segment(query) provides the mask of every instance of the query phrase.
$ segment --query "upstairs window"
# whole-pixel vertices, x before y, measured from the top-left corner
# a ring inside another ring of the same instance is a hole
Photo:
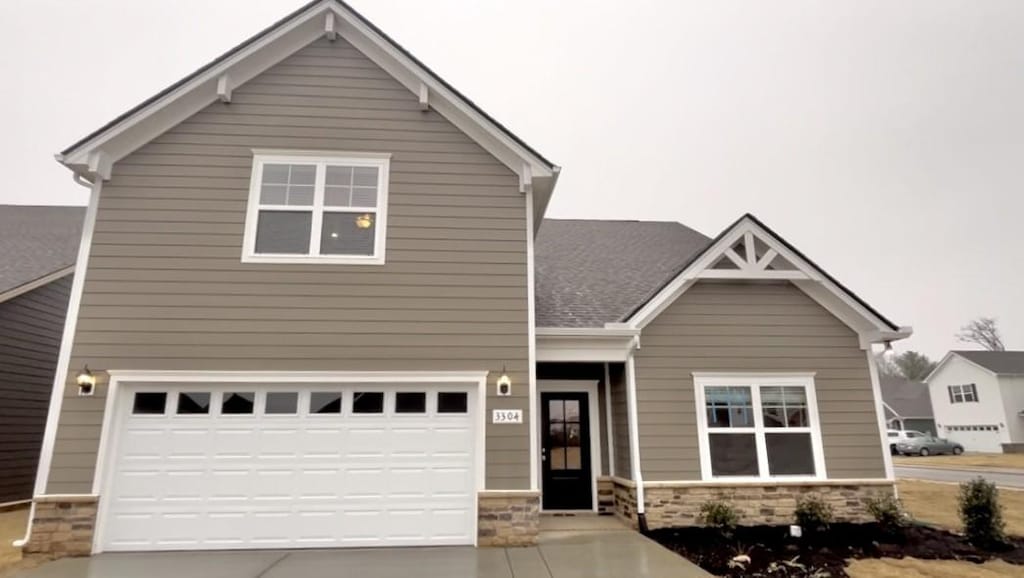
[[[948,386],[948,391],[951,404],[963,403],[978,402],[978,396],[975,384],[966,384],[964,385],[954,385]]]
[[[247,215],[242,262],[296,263],[384,264],[389,155],[341,153],[336,154],[256,153],[254,162]]]

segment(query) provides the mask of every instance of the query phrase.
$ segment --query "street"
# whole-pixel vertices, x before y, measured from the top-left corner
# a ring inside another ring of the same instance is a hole
[[[995,482],[999,487],[1024,490],[1024,470],[1016,469],[961,469],[930,467],[910,467],[897,465],[894,469],[897,478],[944,482],[958,483],[970,480],[980,476],[989,481]]]

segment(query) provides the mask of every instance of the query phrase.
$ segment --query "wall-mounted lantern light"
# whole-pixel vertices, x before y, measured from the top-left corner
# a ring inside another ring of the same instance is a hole
[[[93,395],[95,388],[96,378],[86,365],[77,375],[78,392],[79,396],[89,396]]]
[[[497,396],[511,396],[511,380],[504,366],[502,372],[497,381]]]

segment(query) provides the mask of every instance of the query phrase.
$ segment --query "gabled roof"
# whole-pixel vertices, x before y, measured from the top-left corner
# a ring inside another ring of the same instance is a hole
[[[55,206],[30,206],[2,205],[0,209],[0,301],[13,297],[23,288],[74,266],[85,212],[85,207]]]
[[[898,376],[883,375],[878,376],[883,400],[887,407],[891,409],[896,414],[890,417],[919,418],[929,418],[933,417],[930,395],[926,383],[914,381]]]
[[[707,236],[676,222],[657,222],[544,219],[535,243],[536,297],[536,322],[539,327],[603,327],[605,323],[622,321],[637,307],[651,298],[664,283],[678,273],[693,256],[700,253],[711,242]]]
[[[954,356],[958,356],[996,375],[1024,375],[1024,351],[998,351],[976,350],[956,350],[948,352],[924,381],[930,381],[947,362]]]
[[[313,0],[209,63],[109,122],[63,150],[56,158],[77,174],[108,179],[111,166],[122,158],[218,99],[230,101],[231,91],[320,37],[343,37],[421,99],[421,106],[429,106],[462,130],[519,176],[521,190],[536,193],[535,213],[538,224],[549,201],[560,169],[457,90],[342,0]]]
[[[658,293],[629,316],[625,323],[629,327],[642,328],[696,282],[703,279],[767,280],[788,280],[858,333],[862,346],[906,338],[913,332],[911,328],[898,326],[886,318],[780,236],[751,214],[745,214],[722,232],[700,253],[692,257],[679,274],[666,281]]]

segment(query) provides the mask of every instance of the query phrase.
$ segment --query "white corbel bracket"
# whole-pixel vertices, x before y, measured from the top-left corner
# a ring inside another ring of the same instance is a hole
[[[112,163],[109,156],[102,151],[94,151],[88,157],[88,171],[96,175],[105,181],[111,179]]]
[[[429,89],[426,83],[421,83],[419,90],[419,107],[421,111],[426,111],[429,107]]]
[[[228,75],[224,74],[219,77],[217,83],[217,94],[220,101],[224,103],[230,103],[232,96],[232,85]]]
[[[531,193],[533,185],[532,178],[532,169],[530,165],[524,163],[520,175],[519,191],[522,193]]]
[[[325,18],[325,36],[328,40],[334,42],[337,38],[336,19],[334,11],[328,11]]]

